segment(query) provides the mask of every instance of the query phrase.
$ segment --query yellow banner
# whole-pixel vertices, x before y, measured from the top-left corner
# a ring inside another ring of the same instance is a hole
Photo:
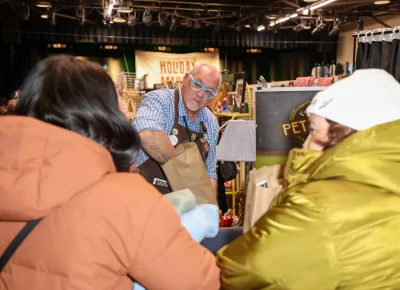
[[[180,54],[156,52],[140,51],[136,50],[135,54],[136,76],[139,78],[148,73],[147,82],[147,87],[153,88],[154,84],[162,84],[166,82],[179,82],[183,80],[185,74],[191,71],[195,65],[205,63],[215,66],[219,70],[219,52],[196,53]]]

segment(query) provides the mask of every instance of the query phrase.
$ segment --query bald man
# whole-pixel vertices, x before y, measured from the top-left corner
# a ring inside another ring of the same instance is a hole
[[[152,91],[145,95],[137,110],[133,125],[140,134],[142,149],[135,165],[140,168],[140,173],[162,193],[165,194],[171,191],[161,168],[159,164],[164,164],[172,158],[178,156],[175,147],[181,143],[194,142],[198,147],[206,167],[216,195],[217,189],[216,156],[216,147],[219,128],[217,120],[213,114],[207,107],[210,101],[217,95],[222,81],[220,73],[215,67],[207,64],[199,64],[194,67],[190,73],[186,73],[181,87],[175,90],[165,89]]]

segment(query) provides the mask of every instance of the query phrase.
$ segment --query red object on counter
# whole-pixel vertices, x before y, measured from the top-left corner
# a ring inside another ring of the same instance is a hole
[[[231,227],[233,220],[233,215],[229,215],[227,216],[222,216],[221,219],[221,227]]]

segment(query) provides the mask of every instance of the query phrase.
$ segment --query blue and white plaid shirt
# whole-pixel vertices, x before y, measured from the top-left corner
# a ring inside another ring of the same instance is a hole
[[[174,106],[174,90],[168,89],[161,89],[159,90],[151,91],[144,96],[143,100],[137,109],[133,123],[134,128],[139,132],[143,130],[164,131],[169,135],[171,134],[173,128],[175,111]],[[219,126],[216,118],[210,110],[205,108],[199,111],[199,114],[195,121],[191,121],[187,113],[183,103],[180,88],[179,91],[179,103],[178,107],[179,113],[178,123],[185,127],[184,118],[185,116],[186,118],[189,129],[196,132],[202,132],[200,122],[203,121],[207,130],[207,136],[210,147],[206,161],[206,165],[209,177],[217,179],[216,166],[216,147],[218,139]],[[140,150],[137,160],[134,165],[138,167],[150,157],[142,150]]]

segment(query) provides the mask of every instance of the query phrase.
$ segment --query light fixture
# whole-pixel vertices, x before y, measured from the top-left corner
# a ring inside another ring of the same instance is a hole
[[[118,11],[117,15],[113,20],[113,22],[118,23],[125,23],[126,21],[126,20],[123,16],[122,18],[120,14]]]
[[[42,18],[44,19],[48,19],[48,14],[42,14],[41,17]]]
[[[295,18],[299,16],[297,15],[299,14],[295,13],[289,16],[291,18]]]
[[[309,3],[313,3],[319,1],[317,0],[303,0],[304,2]]]
[[[162,12],[161,11],[158,15],[158,21],[161,27],[165,27],[166,25],[166,14]]]
[[[313,36],[314,35],[317,33],[321,32],[326,26],[326,24],[322,18],[320,18],[316,20],[316,25],[315,29],[311,32]]]
[[[383,0],[379,1],[375,1],[374,4],[377,5],[383,5],[390,4],[391,1],[387,0]]]
[[[329,33],[329,36],[333,36],[336,35],[340,28],[339,25],[340,24],[338,19],[337,18],[334,22],[334,26],[333,27]]]
[[[29,19],[30,13],[30,8],[27,4],[23,2],[20,7],[18,4],[17,7],[17,11],[20,18],[20,19],[25,21]]]
[[[278,17],[275,15],[267,15],[266,18],[270,20],[274,20]]]
[[[200,29],[201,28],[201,24],[199,20],[195,20],[194,25],[193,23],[193,28],[196,29]]]
[[[276,25],[276,23],[275,22],[271,22],[270,25],[270,27],[272,27]]]
[[[84,25],[85,21],[85,7],[84,7],[80,5],[76,10],[76,14],[79,21],[81,25]]]
[[[152,17],[148,9],[146,9],[146,10],[143,14],[143,15],[142,19],[145,25],[150,26],[152,21]]]
[[[133,27],[135,26],[137,21],[136,18],[137,15],[136,10],[133,14],[131,13],[129,14],[127,24],[129,25],[127,26]]]
[[[117,8],[117,12],[122,13],[130,13],[134,10],[133,9],[127,6],[124,6]]]
[[[265,30],[265,26],[264,25],[260,25],[257,27],[257,31],[261,31]]]
[[[246,24],[245,27],[247,28],[251,28],[250,24]]]
[[[275,23],[278,24],[282,23],[290,19],[290,17],[286,17],[278,19]]]
[[[106,15],[109,16],[111,16],[114,4],[114,1],[112,0],[110,0]]]
[[[317,4],[311,6],[310,9],[312,11],[322,7],[336,1],[337,0],[326,0],[328,1],[320,2]]]
[[[171,32],[175,31],[178,24],[178,20],[174,17],[172,17],[171,25],[169,29]]]
[[[304,9],[302,12],[303,15],[308,15],[310,10],[308,9]]]
[[[37,1],[36,4],[37,7],[44,8],[51,8],[52,6],[52,4],[48,1]]]
[[[217,22],[214,27],[213,32],[214,34],[219,33],[220,29],[220,21],[217,21]]]

